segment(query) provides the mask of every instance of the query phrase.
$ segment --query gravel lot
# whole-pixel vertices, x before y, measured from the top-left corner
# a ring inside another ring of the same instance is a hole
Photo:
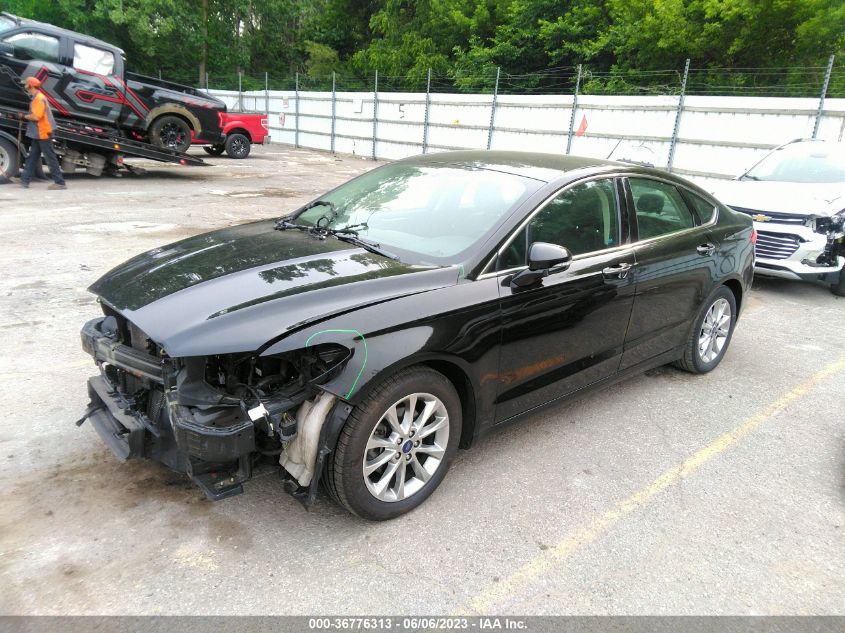
[[[698,378],[668,367],[655,370],[575,403],[546,409],[460,453],[441,489],[418,511],[386,524],[363,523],[324,498],[308,513],[288,495],[272,472],[245,485],[246,494],[213,505],[186,479],[150,462],[117,463],[89,425],[74,427],[87,402],[85,383],[94,365],[79,347],[79,326],[100,312],[86,287],[108,269],[138,252],[204,231],[286,212],[329,187],[373,167],[374,162],[275,145],[256,149],[249,160],[212,159],[205,169],[148,164],[146,175],[118,179],[68,178],[69,190],[49,193],[45,184],[0,187],[0,337],[0,400],[6,413],[0,421],[0,577],[1,614],[782,614],[845,614],[845,426],[843,422],[845,301],[816,286],[760,278],[750,296],[727,357],[717,371]]]

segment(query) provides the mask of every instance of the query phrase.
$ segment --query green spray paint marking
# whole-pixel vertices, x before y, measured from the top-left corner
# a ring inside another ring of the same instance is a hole
[[[351,395],[361,377],[367,362],[368,356],[368,349],[366,339],[362,333],[355,329],[325,329],[317,332],[308,337],[305,343],[305,347],[308,347],[313,338],[325,333],[347,333],[354,334],[358,337],[360,337],[363,343],[364,355],[362,365],[352,385],[347,393],[344,397],[348,399]]]
[[[462,263],[460,266],[460,272],[459,279],[464,278],[465,278],[465,271],[464,266]]]

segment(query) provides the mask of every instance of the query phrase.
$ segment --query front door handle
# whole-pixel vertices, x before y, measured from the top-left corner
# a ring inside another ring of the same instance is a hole
[[[632,267],[632,264],[628,263],[622,263],[615,267],[607,267],[602,270],[602,274],[606,277],[617,277],[623,279],[627,277],[628,273]]]
[[[716,251],[716,246],[711,243],[705,243],[698,246],[696,250],[700,255],[705,256],[712,256]]]

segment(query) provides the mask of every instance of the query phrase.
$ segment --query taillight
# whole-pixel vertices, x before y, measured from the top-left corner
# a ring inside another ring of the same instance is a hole
[[[757,237],[757,233],[756,229],[752,227],[751,240],[752,245],[756,245]]]

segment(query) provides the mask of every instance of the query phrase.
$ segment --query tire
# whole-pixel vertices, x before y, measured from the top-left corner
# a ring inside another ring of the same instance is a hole
[[[736,302],[733,292],[725,286],[719,286],[703,304],[688,338],[683,355],[674,365],[691,373],[702,374],[712,371],[720,362],[728,349],[736,323],[737,315]],[[726,315],[727,321],[723,322]]]
[[[840,272],[838,282],[831,285],[831,291],[834,295],[839,296],[845,297],[845,267]]]
[[[401,371],[378,387],[354,409],[340,435],[336,449],[328,461],[325,480],[330,493],[338,503],[359,517],[371,520],[388,520],[409,512],[421,504],[434,492],[445,476],[458,446],[462,424],[461,404],[458,394],[445,376],[429,368],[416,366]],[[413,401],[416,415],[409,419],[404,415]],[[374,469],[365,475],[365,459]],[[390,412],[395,414],[396,422],[390,423]],[[428,416],[421,420],[426,411]]]
[[[0,138],[0,175],[4,176],[8,178],[19,176],[18,161],[18,151],[15,145],[9,140],[4,138]]]
[[[244,159],[249,156],[251,149],[251,141],[245,134],[235,133],[227,136],[225,143],[225,151],[230,158],[237,159]]]
[[[191,129],[188,123],[183,119],[177,116],[171,115],[165,115],[155,120],[152,124],[149,130],[149,136],[152,143],[157,146],[166,149],[171,149],[181,153],[185,153],[191,144]]]
[[[208,154],[214,156],[218,156],[222,154],[225,150],[224,145],[220,144],[213,145],[204,145],[203,150]]]

